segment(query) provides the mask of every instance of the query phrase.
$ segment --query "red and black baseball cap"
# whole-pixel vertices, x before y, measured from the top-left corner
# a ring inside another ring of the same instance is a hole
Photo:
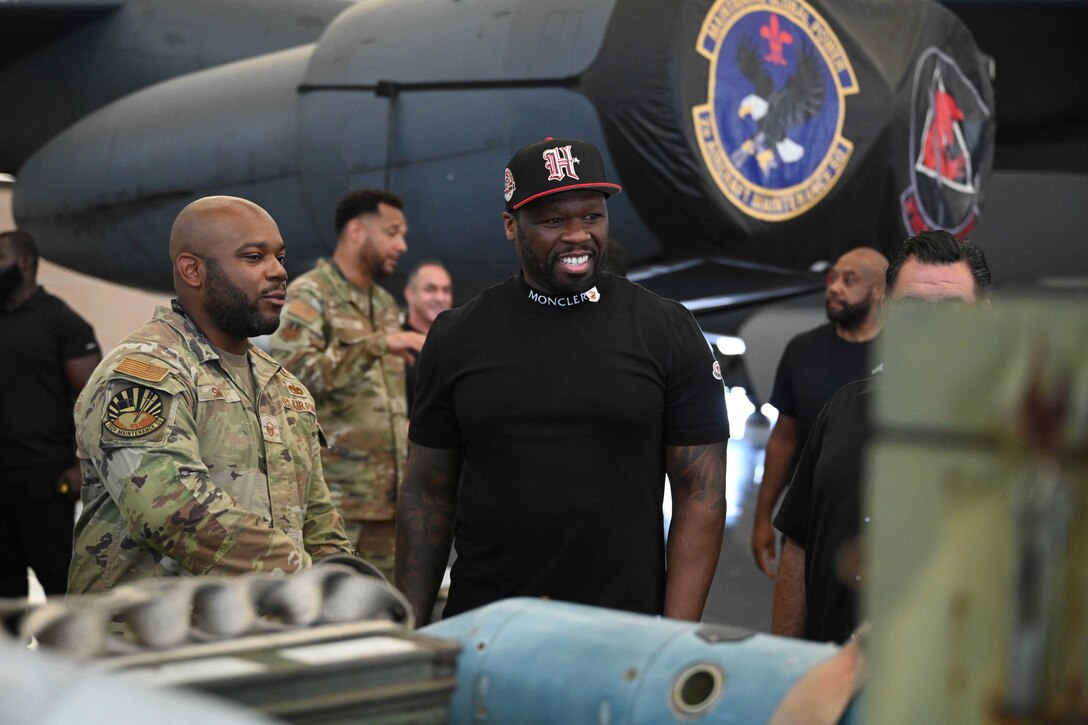
[[[570,190],[587,189],[599,191],[608,196],[618,193],[623,189],[619,185],[608,182],[600,153],[594,144],[586,140],[569,138],[559,139],[549,137],[543,141],[526,146],[517,151],[510,160],[505,171],[504,196],[507,211],[515,210],[530,202],[547,195]]]

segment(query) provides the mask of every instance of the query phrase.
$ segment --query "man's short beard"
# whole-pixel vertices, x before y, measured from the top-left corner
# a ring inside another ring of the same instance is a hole
[[[256,305],[249,303],[243,291],[232,283],[221,273],[215,260],[209,257],[206,261],[207,271],[204,304],[209,315],[220,330],[234,338],[246,338],[270,334],[278,328],[280,320],[278,314],[273,318],[262,314]]]
[[[386,279],[391,277],[396,272],[388,272],[385,268],[384,263],[380,263],[371,266],[372,279]]]
[[[544,281],[548,289],[542,291],[557,295],[570,295],[579,294],[590,289],[598,284],[598,278],[604,258],[603,254],[594,254],[591,273],[582,277],[562,279],[555,272],[558,254],[550,254],[542,265],[533,253],[528,244],[518,239],[517,250],[523,269],[528,270],[535,278]]]
[[[825,304],[825,310],[829,320],[846,330],[854,330],[861,326],[869,316],[873,303],[871,299],[867,298],[862,301],[853,305],[844,302],[842,309],[834,312]]]

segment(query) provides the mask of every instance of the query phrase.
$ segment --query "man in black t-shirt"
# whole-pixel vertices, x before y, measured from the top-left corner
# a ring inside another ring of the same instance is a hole
[[[799,453],[820,410],[833,393],[845,383],[871,376],[870,349],[880,330],[879,301],[884,293],[887,259],[873,248],[859,247],[842,255],[828,272],[826,280],[825,307],[829,322],[795,337],[788,343],[778,367],[770,402],[778,411],[779,416],[767,443],[764,470],[754,515],[751,546],[757,566],[769,577],[773,577],[776,538],[771,522],[772,513],[792,473]]]
[[[856,551],[858,533],[868,521],[864,514],[861,488],[863,451],[869,432],[869,412],[878,378],[853,382],[838,390],[819,414],[797,464],[793,481],[774,523],[786,538],[775,586],[772,631],[777,634],[814,640],[842,642],[849,637],[858,623],[856,591],[841,582],[851,550]],[[982,249],[943,231],[929,231],[907,240],[901,245],[886,274],[886,301],[910,298],[931,302],[954,300],[972,302],[983,300],[988,293],[990,275]],[[894,375],[895,361],[887,361],[889,373]]]
[[[506,170],[504,227],[520,256],[522,273],[437,318],[418,361],[419,376],[409,435],[411,445],[407,472],[398,499],[396,581],[412,603],[419,623],[428,622],[455,531],[458,550],[445,615],[452,615],[510,596],[537,596],[694,620],[700,617],[717,562],[723,532],[725,468],[728,429],[720,371],[693,317],[681,306],[601,270],[608,239],[607,197],[621,190],[606,179],[600,154],[589,141],[549,139],[517,151]],[[672,486],[673,518],[666,548],[661,510],[666,472]]]
[[[92,328],[60,299],[51,295],[36,283],[39,255],[34,240],[26,233],[15,231],[0,234],[0,352],[0,380],[5,385],[4,400],[0,408],[0,597],[23,598],[28,594],[27,568],[31,567],[47,595],[65,594],[73,540],[74,508],[82,481],[75,453],[73,402],[101,358]]]

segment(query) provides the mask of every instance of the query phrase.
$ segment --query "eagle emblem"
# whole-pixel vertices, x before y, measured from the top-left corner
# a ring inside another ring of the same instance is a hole
[[[744,214],[768,222],[784,221],[800,216],[820,202],[842,178],[853,154],[853,143],[843,135],[847,97],[860,91],[852,64],[833,28],[804,0],[772,5],[716,0],[706,15],[694,49],[709,60],[707,102],[691,108],[695,133],[706,168],[723,195]]]
[[[738,44],[736,60],[739,68],[752,85],[753,91],[741,100],[737,113],[740,119],[750,118],[755,126],[755,133],[743,141],[730,157],[735,167],[741,168],[749,158],[754,157],[764,177],[779,163],[795,163],[804,156],[805,150],[803,146],[789,137],[789,132],[816,116],[823,107],[825,92],[821,73],[822,67],[811,45],[805,43],[797,55],[796,68],[781,88],[776,88],[774,80],[765,67],[765,59],[752,39],[744,36]]]

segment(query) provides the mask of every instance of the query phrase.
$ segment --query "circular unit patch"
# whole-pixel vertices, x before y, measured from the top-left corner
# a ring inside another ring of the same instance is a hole
[[[845,117],[845,97],[860,91],[855,74],[841,42],[826,21],[803,0],[717,0],[706,15],[696,43],[696,51],[710,61],[707,103],[692,108],[694,128],[704,163],[723,195],[748,216],[773,223],[799,217],[818,203],[840,180],[854,149],[853,143],[842,135]]]
[[[982,95],[954,59],[937,48],[931,46],[920,55],[916,65],[912,92],[910,161],[911,183],[901,196],[901,204],[906,231],[913,235],[928,229],[944,229],[962,238],[971,231],[978,219],[983,180],[992,162],[993,130],[992,114]]]
[[[151,433],[161,427],[165,420],[162,414],[162,401],[158,391],[142,386],[134,385],[120,391],[112,397],[108,405],[104,422],[104,427],[115,435],[130,438],[140,437]]]

